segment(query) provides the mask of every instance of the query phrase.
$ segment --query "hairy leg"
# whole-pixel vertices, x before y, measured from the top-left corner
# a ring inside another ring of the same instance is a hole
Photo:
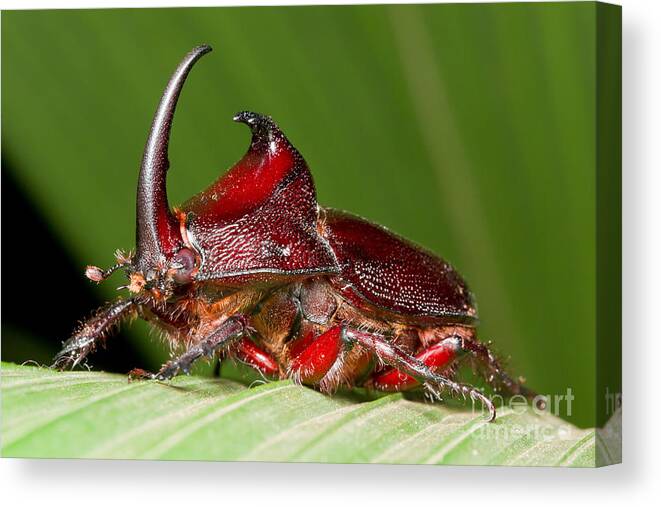
[[[522,395],[528,399],[536,402],[538,409],[544,410],[546,403],[543,397],[524,386],[521,381],[517,381],[511,378],[502,367],[497,359],[485,344],[476,340],[462,339],[462,350],[469,353],[475,364],[482,373],[486,381],[497,391],[504,391],[507,396]]]
[[[316,336],[311,333],[301,339],[300,346],[295,347],[288,373],[296,382],[307,384],[316,384],[321,381],[337,360],[343,348],[344,334],[343,327],[335,326]]]
[[[489,411],[489,420],[493,420],[496,414],[494,404],[476,388],[458,383],[435,372],[420,359],[412,356],[402,350],[382,336],[372,333],[368,333],[341,326],[334,326],[313,340],[305,339],[307,346],[293,358],[289,373],[296,379],[304,383],[319,383],[320,387],[337,385],[337,376],[341,374],[348,353],[353,345],[358,345],[363,349],[373,354],[386,364],[409,376],[417,383],[424,385],[432,395],[439,397],[439,390],[447,389],[452,392],[468,396],[473,400],[479,400]],[[452,346],[457,347],[457,342],[447,342],[446,347]],[[435,358],[440,358],[440,352]]]
[[[440,341],[426,348],[414,357],[434,372],[441,372],[451,366],[455,360],[462,353],[461,342],[461,338],[453,336]],[[420,382],[414,377],[395,368],[377,373],[372,379],[374,387],[379,390],[388,391],[404,391],[419,386]]]
[[[354,341],[367,350],[372,352],[383,362],[412,377],[425,387],[429,393],[436,397],[440,397],[440,391],[446,389],[454,393],[469,397],[473,400],[479,400],[489,412],[489,421],[493,421],[496,416],[495,405],[484,394],[474,387],[456,382],[442,375],[436,373],[420,360],[406,353],[382,336],[376,334],[347,329],[347,338]]]
[[[52,368],[61,369],[73,368],[82,362],[88,354],[94,351],[110,330],[122,320],[136,311],[137,302],[132,298],[116,301],[96,311],[94,315],[85,321],[73,335],[63,344],[63,348],[54,358]]]
[[[164,364],[156,374],[139,369],[132,370],[129,374],[130,379],[143,379],[168,380],[182,372],[188,374],[194,362],[201,357],[211,357],[218,351],[226,350],[244,336],[248,329],[246,316],[241,315],[235,315],[226,319],[214,330],[180,356]]]
[[[454,334],[427,348],[417,354],[416,358],[435,371],[439,372],[451,366],[456,359],[468,355],[472,360],[475,366],[494,390],[504,392],[506,396],[522,395],[528,399],[534,401],[539,409],[544,409],[545,403],[543,398],[508,375],[494,355],[486,345],[474,339],[470,339]],[[381,373],[373,378],[375,388],[387,391],[402,391],[419,385],[418,381],[412,376],[394,368]]]
[[[274,357],[255,344],[250,338],[243,337],[236,346],[234,353],[237,359],[243,363],[257,370],[263,375],[267,377],[277,377],[279,372],[279,367]],[[217,356],[213,366],[212,377],[220,378],[222,359]],[[136,369],[134,372],[140,371]]]

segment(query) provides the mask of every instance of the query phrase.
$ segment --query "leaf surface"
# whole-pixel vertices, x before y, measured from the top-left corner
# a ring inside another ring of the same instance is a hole
[[[359,392],[343,392],[331,397],[287,381],[268,382],[250,388],[233,380],[198,377],[178,377],[168,384],[153,382],[127,382],[126,376],[97,372],[56,372],[43,368],[2,363],[1,378],[2,410],[2,454],[6,457],[36,457],[264,461],[329,462],[338,463],[398,463],[592,466],[614,461],[621,455],[613,442],[591,430],[580,430],[551,415],[501,408],[495,423],[486,423],[482,413],[438,403],[433,404],[410,400],[398,393],[375,398]]]

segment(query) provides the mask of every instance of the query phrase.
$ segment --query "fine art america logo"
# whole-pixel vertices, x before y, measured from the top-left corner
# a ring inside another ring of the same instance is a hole
[[[567,388],[566,394],[538,395],[530,403],[523,395],[516,395],[506,399],[497,394],[490,397],[491,400],[498,409],[498,416],[497,421],[504,421],[518,416],[518,421],[514,424],[490,424],[485,422],[476,428],[476,433],[479,438],[494,439],[501,441],[514,441],[524,437],[540,441],[562,440],[571,438],[574,430],[571,424],[567,423],[558,425],[557,422],[551,423],[545,417],[537,417],[549,414],[559,417],[570,417],[572,413],[572,405],[575,399],[571,388]],[[481,411],[482,409],[473,404],[473,411]]]

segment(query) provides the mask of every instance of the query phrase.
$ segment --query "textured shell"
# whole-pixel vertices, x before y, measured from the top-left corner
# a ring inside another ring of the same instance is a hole
[[[358,306],[371,306],[407,317],[418,318],[432,318],[443,322],[473,324],[477,323],[477,309],[472,295],[465,281],[448,263],[431,253],[391,232],[383,227],[347,213],[329,209],[325,211],[324,232],[338,260],[341,272],[339,276],[333,278],[333,283],[344,296]]]
[[[188,239],[203,256],[196,280],[218,280],[256,278],[267,278],[271,275],[293,275],[317,273],[338,273],[338,266],[332,251],[325,239],[317,231],[318,209],[313,181],[305,161],[270,118],[254,113],[245,112],[237,115],[234,120],[246,123],[253,131],[251,146],[244,157],[207,189],[187,201],[180,209],[185,215],[185,223]]]
[[[180,216],[184,217],[187,237],[202,257],[196,281],[244,282],[255,279],[268,281],[293,276],[329,275],[337,290],[358,307],[381,310],[408,318],[438,322],[475,324],[477,320],[476,306],[465,281],[449,264],[433,254],[379,226],[344,212],[319,208],[313,181],[307,163],[270,118],[245,111],[234,118],[249,125],[253,134],[250,148],[242,159],[208,188],[180,206]]]

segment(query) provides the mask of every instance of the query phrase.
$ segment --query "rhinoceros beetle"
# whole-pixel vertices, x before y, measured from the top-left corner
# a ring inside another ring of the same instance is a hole
[[[329,393],[341,386],[361,386],[384,391],[401,391],[423,386],[433,398],[445,391],[477,399],[488,409],[490,421],[496,417],[494,403],[478,389],[455,381],[457,363],[466,357],[495,389],[533,399],[535,394],[507,375],[487,346],[477,339],[478,316],[474,299],[465,281],[447,262],[384,228],[352,214],[319,206],[311,173],[303,157],[270,117],[247,111],[238,113],[233,120],[248,125],[253,136],[246,155],[215,183],[177,208],[170,209],[166,191],[169,140],[176,104],[190,69],[211,48],[205,44],[189,51],[172,75],[159,103],[145,147],[138,180],[136,253],[117,253],[117,264],[106,270],[89,265],[85,275],[98,284],[120,268],[126,271],[129,295],[103,307],[81,324],[55,357],[53,367],[71,369],[82,362],[120,321],[137,315],[153,324],[180,353],[154,374],[136,368],[129,378],[166,380],[188,371],[198,358],[232,355],[272,378],[290,378]]]

